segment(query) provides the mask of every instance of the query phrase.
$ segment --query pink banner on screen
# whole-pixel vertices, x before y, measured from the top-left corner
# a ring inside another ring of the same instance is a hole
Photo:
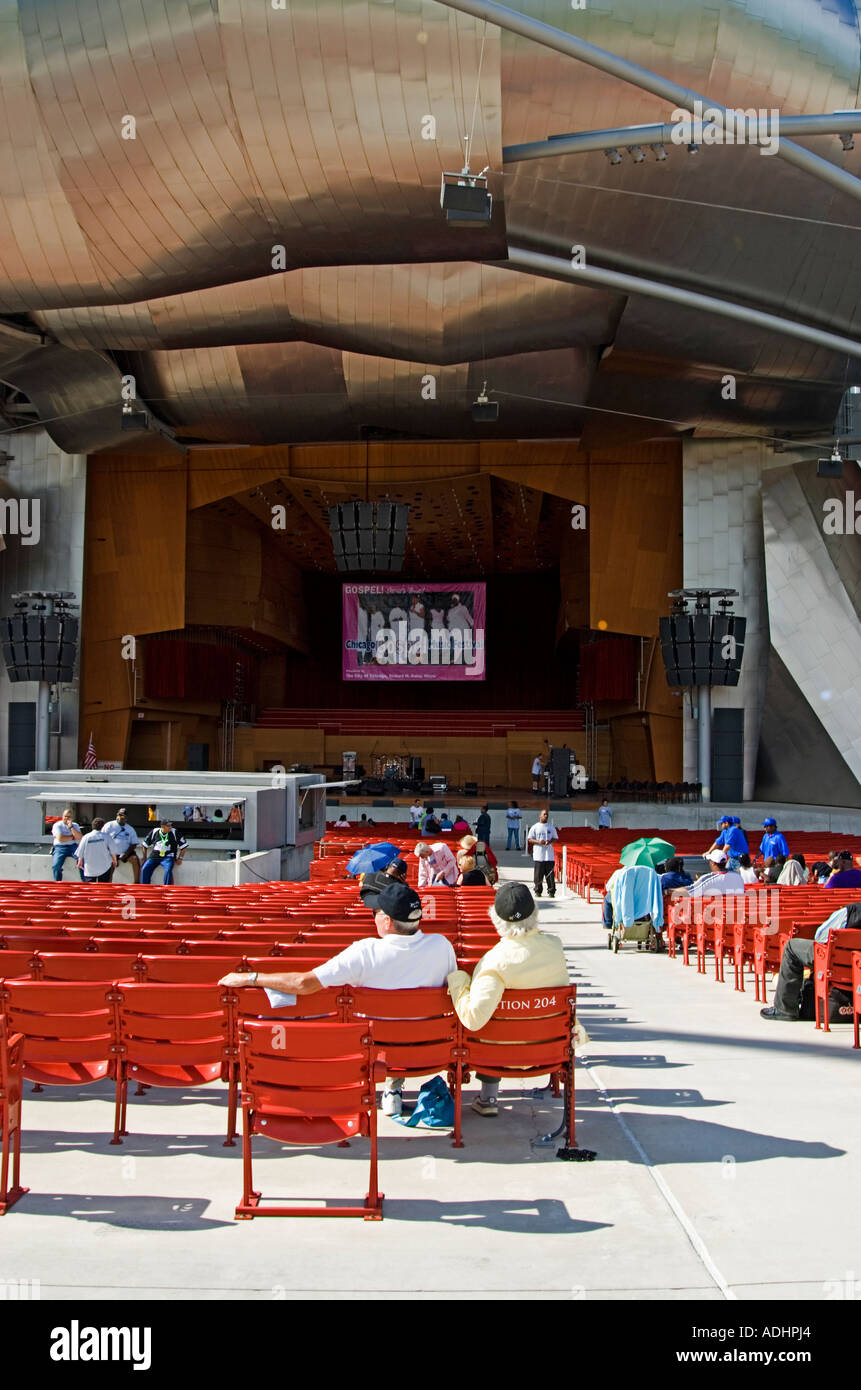
[[[485,644],[486,593],[484,583],[425,584],[412,588],[397,584],[345,584],[343,588],[342,669],[343,680],[368,680],[423,681],[485,679]]]

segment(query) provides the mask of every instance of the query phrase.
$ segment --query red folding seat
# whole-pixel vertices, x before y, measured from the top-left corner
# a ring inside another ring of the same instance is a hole
[[[528,990],[506,990],[494,1015],[480,1030],[480,1035],[463,1031],[462,1083],[468,1082],[471,1070],[492,1078],[521,1079],[548,1075],[561,1083],[564,1094],[564,1148],[570,1148],[574,1141],[575,1106],[574,1095],[574,1027],[576,1020],[576,985]]]
[[[243,1121],[243,1196],[234,1213],[239,1220],[261,1216],[338,1216],[382,1220],[384,1195],[378,1191],[377,1121],[374,1076],[375,1055],[371,1023],[289,1022],[241,1018],[239,1036]],[[345,1142],[360,1136],[370,1139],[369,1187],[363,1205],[261,1205],[261,1193],[253,1188],[252,1137],[256,1135],[303,1147]]]
[[[853,953],[861,950],[861,929],[844,929],[830,932],[826,941],[814,943],[813,969],[816,1027],[830,1032],[829,1015],[830,991],[835,988],[853,992]]]
[[[128,1079],[136,1080],[138,1086],[185,1087],[204,1085],[220,1078],[228,1084],[228,1117],[226,1146],[232,1146],[235,1137],[238,1071],[233,1040],[233,996],[216,984],[120,984],[115,991],[117,1036],[116,1103],[113,1144],[119,1144],[126,1133]]]
[[[80,952],[88,950],[88,943],[85,937],[74,939],[62,933],[35,933],[29,928],[22,931],[5,931],[0,934],[0,950],[28,951],[32,952],[43,949],[59,951]]]
[[[23,1056],[24,1038],[20,1032],[8,1032],[0,1018],[0,1215],[4,1215],[29,1189],[20,1185],[21,1114],[23,1083]]]
[[[7,950],[0,952],[0,979],[21,977],[26,978],[32,978],[31,966],[34,959],[34,952],[27,950]]]
[[[145,954],[140,957],[141,971],[140,980],[147,982],[165,984],[216,984],[225,974],[243,969],[243,958],[235,953],[230,957],[211,955],[159,955]]]
[[[461,1114],[460,1053],[458,1046],[459,1023],[447,988],[419,988],[400,990],[384,990],[360,987],[350,987],[343,991],[349,998],[347,1018],[351,1021],[368,1020],[373,1023],[374,1042],[385,1075],[402,1078],[422,1077],[445,1073],[455,1100],[453,1147],[462,1147]]]
[[[23,1068],[25,1077],[38,1085],[82,1086],[114,1075],[114,1004],[112,986],[104,984],[53,981],[7,980],[0,983],[0,1003],[8,1032],[24,1034]]]

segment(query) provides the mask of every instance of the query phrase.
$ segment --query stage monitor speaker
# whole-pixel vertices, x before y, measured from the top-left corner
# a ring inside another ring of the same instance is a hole
[[[408,764],[408,775],[412,780],[424,781],[424,770],[421,758],[417,757],[410,757]]]
[[[570,771],[570,750],[554,747],[551,751],[549,770],[551,783],[551,794],[555,796],[563,796],[567,794]]]

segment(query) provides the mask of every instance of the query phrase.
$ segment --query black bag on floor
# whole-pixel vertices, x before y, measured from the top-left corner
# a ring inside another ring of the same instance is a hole
[[[852,997],[850,993],[832,986],[829,996],[828,1019],[829,1024],[853,1023]],[[813,978],[804,981],[799,1001],[799,1019],[807,1021],[815,1021],[815,995]]]

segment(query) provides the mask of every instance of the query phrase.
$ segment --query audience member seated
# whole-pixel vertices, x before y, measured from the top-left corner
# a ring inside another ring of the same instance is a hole
[[[443,811],[439,822],[440,830],[443,833],[451,832],[453,828],[453,824],[450,818],[448,817],[447,812]]]
[[[773,1021],[799,1021],[798,1008],[805,969],[812,967],[815,941],[826,941],[832,931],[848,928],[861,928],[861,903],[856,903],[836,910],[817,929],[814,940],[797,937],[788,940],[783,952],[778,980],[772,1005],[760,1011],[763,1018]]]
[[[743,881],[746,885],[760,882],[760,875],[758,870],[752,866],[750,854],[744,854],[739,856],[739,867],[738,871]]]
[[[661,891],[665,892],[680,888],[689,888],[693,882],[691,875],[684,869],[684,859],[680,857],[673,857],[658,867],[656,871],[660,873],[660,883]]]
[[[419,896],[405,884],[393,882],[377,896],[374,920],[378,936],[359,940],[311,971],[258,974],[253,972],[227,974],[218,983],[232,990],[258,986],[266,990],[272,1007],[277,1008],[293,1002],[292,996],[313,994],[322,989],[346,985],[392,990],[442,987],[457,968],[452,945],[442,933],[424,935],[420,929],[422,906]],[[402,1108],[402,1079],[388,1077],[386,1081],[382,1105],[384,1114],[399,1116]]]
[[[350,828],[350,822],[343,811],[340,814],[339,818],[335,823],[335,828]]]
[[[471,981],[467,972],[456,969],[448,976],[448,987],[459,1019],[471,1032],[479,1032],[495,1012],[506,989],[528,989],[568,985],[569,977],[561,940],[556,936],[540,931],[537,905],[528,887],[520,882],[509,881],[502,884],[488,913],[501,939],[476,965]],[[479,1075],[481,1090],[471,1109],[483,1116],[497,1116],[499,1079]],[[578,1041],[586,1040],[582,1030]]]
[[[650,918],[659,937],[663,927],[663,897],[659,878],[656,870],[648,866],[621,866],[607,880],[602,916],[603,925],[609,930],[616,924],[630,927],[636,922]]]
[[[469,833],[470,828],[467,822],[461,813],[457,813],[452,826],[453,835],[460,837]]]
[[[810,868],[810,883],[814,883],[822,885],[826,883],[832,872],[832,863],[823,860],[813,862]]]
[[[729,869],[726,857],[719,851],[713,851],[705,856],[713,865],[713,872],[700,876],[688,891],[691,897],[696,898],[704,896],[744,894],[744,881],[738,871]]]
[[[372,910],[376,912],[376,900],[380,893],[393,882],[407,883],[407,865],[401,858],[395,858],[385,869],[366,873],[362,877],[359,893],[362,902]]]
[[[795,853],[785,863],[776,881],[780,885],[793,886],[807,884],[809,876],[803,853]]]
[[[861,886],[861,869],[854,867],[852,852],[843,849],[835,855],[833,863],[833,872],[826,882],[825,887],[853,888]]]

